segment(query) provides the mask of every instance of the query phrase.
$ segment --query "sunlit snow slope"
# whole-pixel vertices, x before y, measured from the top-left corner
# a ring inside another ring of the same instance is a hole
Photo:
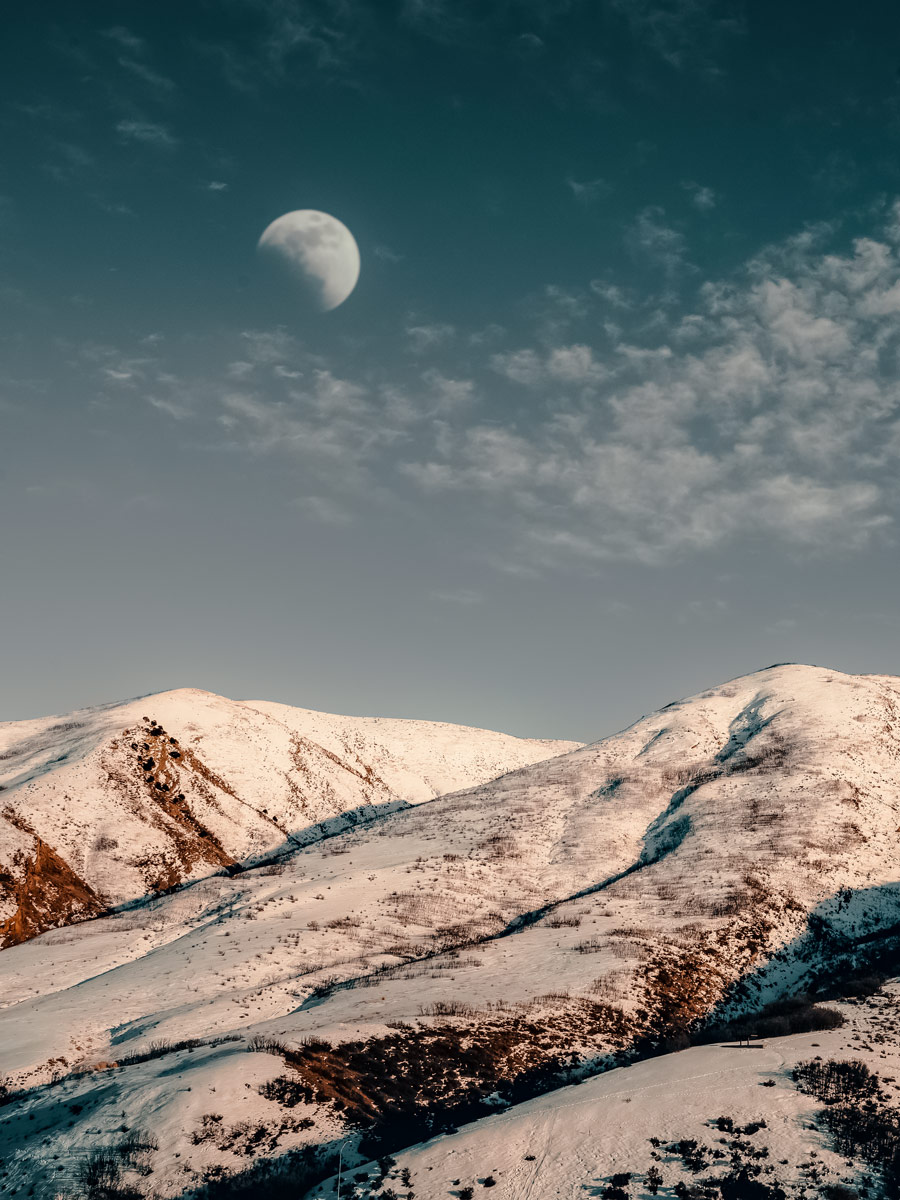
[[[683,1040],[705,1025],[869,965],[883,952],[896,952],[900,923],[900,680],[886,676],[849,676],[814,667],[780,666],[732,681],[643,718],[621,733],[465,790],[392,813],[234,877],[218,874],[124,912],[44,935],[0,953],[0,1069],[23,1094],[11,1108],[34,1141],[7,1143],[10,1178],[21,1180],[121,1138],[120,1126],[149,1126],[160,1145],[151,1155],[155,1193],[174,1197],[218,1174],[245,1171],[258,1159],[303,1150],[326,1165],[343,1139],[354,1157],[360,1137],[397,1150],[490,1111]],[[176,725],[157,702],[145,715]],[[187,1038],[205,1041],[193,1050],[176,1046]]]
[[[408,1186],[420,1200],[447,1200],[468,1185],[478,1194],[488,1178],[495,1180],[495,1200],[523,1200],[540,1197],[575,1200],[601,1195],[616,1174],[625,1172],[633,1176],[626,1184],[637,1198],[651,1195],[645,1183],[648,1168],[657,1167],[661,1197],[677,1196],[675,1186],[697,1186],[697,1175],[720,1177],[731,1168],[733,1155],[761,1163],[760,1181],[790,1189],[790,1195],[830,1195],[826,1188],[841,1183],[857,1188],[871,1170],[836,1153],[826,1130],[816,1123],[822,1105],[797,1088],[791,1077],[794,1064],[816,1058],[861,1061],[888,1083],[886,1089],[896,1110],[899,1096],[900,1047],[896,1038],[900,987],[895,981],[879,996],[860,1004],[839,1004],[847,1022],[843,1029],[766,1039],[750,1050],[731,1044],[712,1044],[658,1057],[590,1078],[580,1086],[566,1086],[398,1154],[386,1178],[374,1161],[346,1172],[343,1184],[366,1181],[354,1194],[371,1195],[379,1183],[401,1193]],[[704,1151],[705,1167],[690,1171],[674,1148],[691,1139]],[[337,1194],[335,1176],[317,1190],[330,1200]]]
[[[254,860],[366,818],[384,807],[401,807],[492,779],[504,772],[569,749],[574,743],[527,740],[489,731],[423,721],[334,716],[267,702],[236,702],[202,691],[186,689],[48,719],[0,724],[0,947],[17,943],[45,929],[105,910],[108,906],[170,889],[179,883]]]

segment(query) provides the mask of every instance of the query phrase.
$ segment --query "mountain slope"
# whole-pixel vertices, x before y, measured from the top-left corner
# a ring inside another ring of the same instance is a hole
[[[168,890],[186,880],[245,863],[369,817],[382,808],[405,806],[496,777],[504,772],[570,748],[574,743],[533,741],[487,731],[430,722],[334,716],[267,702],[236,702],[201,691],[186,689],[39,721],[0,724],[0,946],[15,944],[48,928],[103,911],[107,906]]]
[[[900,679],[788,666],[768,669],[664,708],[612,737],[298,849],[274,866],[212,877],[135,909],[37,938],[0,954],[0,1058],[14,1088],[31,1089],[15,1104],[49,1139],[37,1152],[9,1147],[19,1165],[114,1138],[123,1118],[165,1130],[153,1158],[155,1190],[171,1197],[214,1173],[247,1168],[246,1130],[254,1129],[262,1156],[308,1146],[326,1160],[340,1140],[400,1148],[435,1132],[686,1039],[700,1027],[896,955],[900,928]],[[62,1094],[84,1108],[64,1132],[52,1123]],[[170,1046],[185,1038],[236,1040],[179,1050]],[[50,1088],[35,1086],[84,1068],[90,1072]]]
[[[836,1152],[826,1129],[815,1124],[821,1106],[791,1080],[794,1064],[816,1058],[861,1061],[886,1082],[893,1110],[898,1111],[900,1050],[894,1035],[900,1010],[900,988],[895,980],[883,993],[860,1005],[840,1005],[847,1022],[843,1029],[769,1039],[751,1052],[733,1045],[708,1045],[657,1057],[559,1089],[397,1154],[384,1186],[400,1191],[408,1185],[420,1200],[442,1200],[468,1186],[478,1194],[489,1176],[497,1182],[492,1196],[518,1200],[541,1196],[579,1200],[586,1195],[600,1195],[616,1173],[631,1173],[636,1195],[647,1195],[646,1175],[654,1167],[659,1172],[661,1195],[672,1196],[675,1185],[697,1186],[700,1170],[706,1178],[733,1171],[733,1158],[758,1165],[761,1181],[803,1196],[804,1188],[825,1196],[828,1183],[859,1186],[868,1169],[860,1170]],[[345,1172],[344,1187],[364,1174],[368,1189],[382,1174],[375,1162]],[[336,1194],[335,1177],[320,1189],[327,1198]],[[689,1142],[705,1153],[698,1164]]]

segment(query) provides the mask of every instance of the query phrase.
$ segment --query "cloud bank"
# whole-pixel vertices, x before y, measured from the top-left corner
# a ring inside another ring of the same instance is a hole
[[[835,249],[832,227],[813,228],[755,255],[729,280],[690,278],[690,302],[631,295],[613,283],[587,288],[565,308],[567,318],[537,325],[533,344],[497,346],[497,340],[422,325],[398,329],[393,369],[368,362],[355,371],[313,357],[283,331],[246,332],[223,377],[229,386],[182,379],[170,368],[127,362],[130,387],[139,371],[158,411],[165,412],[168,388],[181,416],[189,395],[191,415],[211,437],[215,429],[233,451],[293,459],[300,489],[328,511],[361,512],[379,496],[399,503],[457,505],[490,555],[533,568],[567,562],[633,561],[652,564],[714,550],[731,543],[775,543],[791,554],[848,552],[881,538],[890,541],[898,507],[897,471],[900,454],[900,203],[889,210],[876,231]],[[641,213],[635,227],[668,271],[685,262],[682,240],[662,235],[663,213]]]

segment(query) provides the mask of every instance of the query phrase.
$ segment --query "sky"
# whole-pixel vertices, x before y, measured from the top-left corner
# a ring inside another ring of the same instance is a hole
[[[596,739],[675,699],[778,661],[813,662],[849,672],[898,672],[900,463],[900,9],[885,3],[682,0],[215,0],[47,3],[5,14],[0,97],[0,720],[20,719],[181,686],[335,712],[447,720],[532,736]],[[294,209],[317,209],[343,221],[360,247],[360,280],[346,302],[324,312],[256,246],[270,222]]]

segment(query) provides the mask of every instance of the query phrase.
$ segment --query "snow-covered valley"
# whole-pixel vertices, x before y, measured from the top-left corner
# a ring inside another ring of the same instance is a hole
[[[896,974],[900,899],[900,680],[791,665],[767,669],[678,702],[589,747],[529,742],[424,723],[380,722],[365,746],[334,718],[292,717],[209,697],[200,702],[173,693],[89,718],[66,765],[51,764],[48,728],[2,727],[18,758],[12,830],[26,822],[108,902],[148,897],[94,919],[18,941],[0,953],[0,1067],[9,1101],[0,1108],[0,1189],[42,1196],[83,1195],[86,1155],[120,1154],[122,1196],[244,1195],[227,1177],[276,1194],[329,1193],[340,1146],[346,1195],[459,1196],[491,1176],[504,1197],[603,1195],[617,1172],[645,1176],[653,1162],[648,1138],[697,1140],[722,1113],[740,1127],[766,1120],[751,1136],[798,1190],[812,1150],[830,1171],[809,1187],[840,1182],[852,1170],[810,1125],[817,1102],[794,1085],[788,1067],[802,1059],[870,1055],[872,1071],[895,1074],[894,987],[846,1009],[851,1025],[766,1040],[763,1051],[688,1044],[775,1001],[809,991],[839,997],[861,973]],[[91,876],[76,852],[85,832],[66,833],[66,814],[84,781],[95,837],[163,827],[99,775],[136,741],[141,755],[135,786],[160,766],[163,736],[205,767],[170,766],[194,784],[192,810],[233,860],[187,871],[167,889],[146,887],[146,876]],[[383,807],[310,844],[267,845],[247,806],[292,832],[299,826],[277,745],[291,746],[292,729],[359,786],[337,793],[335,775],[306,776],[304,798],[322,822],[366,805]],[[663,1153],[661,1194],[671,1194],[680,1176]],[[390,1153],[397,1163],[387,1169],[361,1165]],[[198,778],[216,790],[204,810]]]

